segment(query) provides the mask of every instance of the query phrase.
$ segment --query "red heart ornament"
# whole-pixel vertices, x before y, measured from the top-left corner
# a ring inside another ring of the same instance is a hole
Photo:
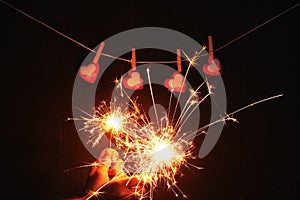
[[[174,92],[185,92],[186,88],[186,82],[185,84],[183,75],[177,72],[174,72],[172,76],[172,78],[166,79],[164,82],[165,87],[168,88],[169,91]]]
[[[217,76],[221,75],[222,70],[221,69],[221,65],[219,60],[215,58],[208,60],[208,64],[204,65],[202,68],[203,72],[208,75],[211,76]]]
[[[82,65],[80,68],[79,73],[79,74],[82,79],[90,83],[94,83],[96,81],[99,71],[100,67],[98,63],[91,63],[87,66]]]
[[[122,82],[125,87],[129,89],[135,90],[139,90],[143,89],[143,82],[144,82],[142,78],[140,76],[139,72],[130,70],[128,73],[129,76],[125,77]]]

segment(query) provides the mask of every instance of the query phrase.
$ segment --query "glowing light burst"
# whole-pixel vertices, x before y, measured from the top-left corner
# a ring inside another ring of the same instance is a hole
[[[176,177],[180,172],[181,165],[188,166],[188,159],[194,158],[192,154],[193,147],[192,143],[182,138],[175,138],[176,132],[165,116],[162,120],[166,120],[165,126],[158,130],[157,130],[149,123],[141,123],[143,124],[136,123],[136,114],[131,114],[129,118],[125,118],[126,114],[122,116],[120,111],[118,112],[117,119],[124,119],[117,122],[121,122],[122,124],[117,124],[118,129],[115,127],[111,128],[111,125],[115,125],[115,112],[109,112],[109,113],[90,119],[85,118],[85,124],[87,125],[94,124],[94,121],[102,121],[98,126],[104,124],[105,128],[95,130],[102,131],[110,131],[109,136],[118,148],[124,149],[126,153],[123,156],[125,157],[123,171],[131,177],[136,177],[140,180],[137,188],[146,188],[139,191],[138,190],[134,191],[134,195],[138,196],[142,199],[148,197],[153,198],[153,193],[157,187],[159,182],[163,181],[170,190],[174,192],[177,197],[179,192],[184,197],[186,196],[177,185]],[[91,195],[101,195],[101,187],[100,189]],[[99,133],[98,137],[95,137],[97,142],[104,134]],[[132,126],[127,126],[123,123],[132,123]],[[91,129],[87,127],[86,131],[90,134]],[[113,123],[110,122],[113,117]],[[94,131],[91,133],[95,134]]]
[[[178,197],[178,192],[184,197],[186,196],[181,189],[177,186],[176,176],[180,175],[180,170],[181,166],[188,166],[188,158],[193,158],[192,153],[192,147],[188,151],[187,149],[191,144],[182,139],[174,140],[173,135],[169,131],[163,132],[158,135],[153,135],[148,139],[147,139],[143,145],[141,145],[139,150],[135,152],[129,157],[128,156],[127,162],[134,163],[131,167],[134,167],[134,171],[133,175],[140,177],[141,184],[147,184],[149,187],[149,192],[140,194],[140,198],[145,198],[148,194],[151,200],[153,197],[153,192],[157,187],[159,182],[164,182],[167,186],[167,188],[173,192]]]
[[[115,114],[114,112],[112,115],[107,116],[107,119],[105,121],[105,129],[113,131],[119,131],[121,128],[122,130],[123,122],[125,120],[125,116]]]

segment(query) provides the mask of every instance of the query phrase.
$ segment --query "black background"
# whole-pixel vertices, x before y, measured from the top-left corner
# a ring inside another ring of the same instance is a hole
[[[296,199],[299,185],[297,181],[298,170],[296,166],[299,107],[297,94],[299,85],[297,81],[299,34],[299,6],[220,50],[216,54],[223,66],[223,78],[227,93],[228,113],[250,103],[281,93],[283,97],[266,102],[247,109],[235,115],[240,123],[227,123],[217,144],[207,157],[192,162],[204,167],[204,170],[184,169],[185,175],[178,183],[191,200],[240,199]],[[7,195],[12,199],[61,199],[79,194],[83,188],[88,169],[79,169],[65,173],[64,170],[94,159],[87,151],[79,138],[73,123],[65,120],[72,115],[72,88],[78,67],[90,52],[19,13],[0,2],[1,23],[1,87],[2,109],[1,139],[2,155],[1,166],[3,177],[2,195]],[[11,4],[89,47],[93,48],[107,38],[122,31],[138,27],[153,26],[169,28],[183,33],[206,46],[208,34],[213,36],[215,49],[222,46],[294,5],[297,1],[241,1],[237,2],[193,1],[85,1],[80,3],[73,1],[10,1]],[[175,199],[172,194],[157,194],[156,199]]]

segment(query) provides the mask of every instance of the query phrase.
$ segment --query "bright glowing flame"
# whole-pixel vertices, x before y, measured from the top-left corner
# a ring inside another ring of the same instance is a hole
[[[157,162],[160,166],[167,165],[172,162],[172,161],[177,154],[174,148],[171,144],[168,144],[164,141],[160,141],[162,142],[158,143],[154,149],[153,161]]]
[[[107,118],[105,122],[105,129],[114,131],[118,131],[122,129],[123,124],[125,117],[119,114],[112,113],[114,114],[107,116]]]

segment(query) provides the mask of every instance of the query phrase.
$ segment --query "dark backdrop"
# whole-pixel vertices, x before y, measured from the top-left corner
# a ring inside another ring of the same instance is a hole
[[[297,178],[298,172],[296,162],[297,154],[299,107],[297,95],[299,91],[297,79],[299,35],[298,27],[299,21],[299,6],[215,53],[223,65],[223,77],[227,93],[228,113],[252,102],[275,95],[283,93],[283,97],[254,106],[235,115],[240,123],[227,123],[217,144],[207,157],[192,162],[206,168],[204,170],[184,169],[185,175],[178,183],[191,200],[244,199],[295,199],[299,189]],[[72,87],[78,68],[89,52],[83,48],[24,16],[0,2],[1,23],[1,85],[2,111],[1,136],[2,158],[1,162],[3,193],[13,199],[27,198],[36,199],[60,199],[78,194],[82,189],[89,169],[80,169],[67,172],[63,170],[94,160],[82,143],[72,121],[66,121],[67,117],[72,117]],[[206,45],[208,34],[214,37],[214,46],[218,48],[297,3],[296,1],[241,1],[237,3],[225,1],[219,3],[212,1],[85,1],[80,3],[73,1],[17,1],[9,0],[8,2],[89,47],[93,48],[108,37],[128,29],[147,26],[165,27],[179,31],[191,37],[200,43]],[[164,194],[156,199],[174,199],[172,195]]]

